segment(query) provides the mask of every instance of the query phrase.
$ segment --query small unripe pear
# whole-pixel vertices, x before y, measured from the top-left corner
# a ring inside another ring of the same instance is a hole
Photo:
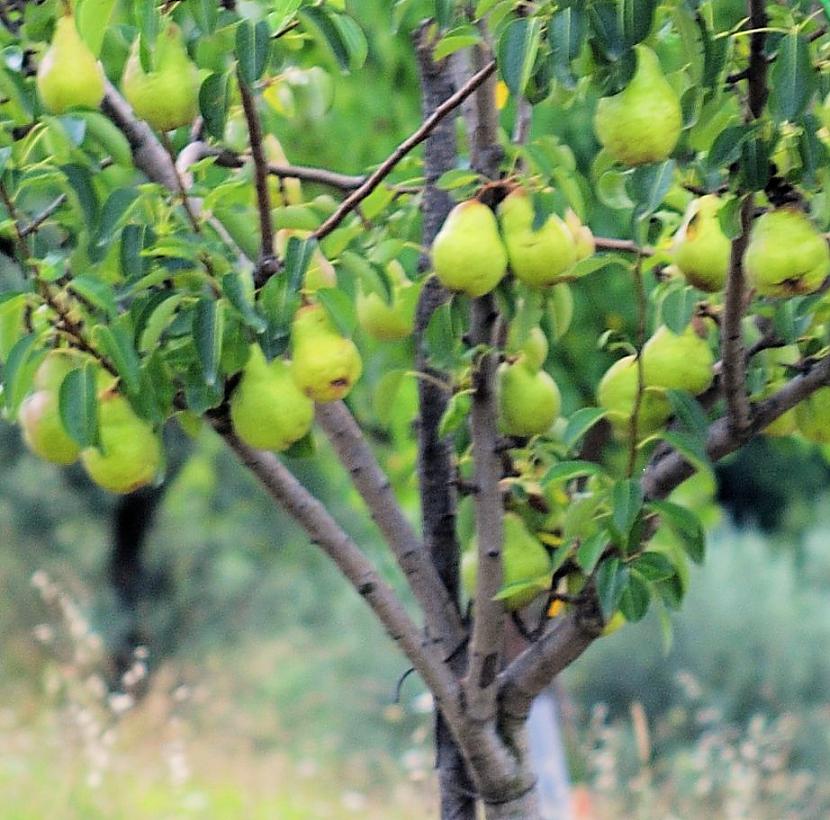
[[[558,387],[552,377],[543,370],[536,370],[521,360],[514,364],[503,363],[498,369],[499,383],[499,397],[500,425],[505,434],[525,437],[544,434],[557,418],[561,407],[561,397]]]
[[[539,581],[538,585],[513,594],[504,599],[505,608],[510,611],[521,609],[550,587],[551,560],[547,551],[535,536],[530,533],[520,516],[515,513],[506,512],[503,519],[503,546],[502,551],[503,573],[503,587],[526,582]],[[477,582],[477,550],[474,542],[463,552],[461,564],[462,583],[468,597],[473,599]]]
[[[505,198],[499,207],[499,218],[509,258],[510,268],[516,277],[530,286],[541,287],[556,284],[573,265],[577,258],[576,243],[572,234],[563,220],[553,213],[549,216],[538,230],[534,230],[534,209],[531,201],[525,190],[517,189]]]
[[[58,18],[51,45],[44,55],[37,70],[37,90],[44,107],[53,114],[60,114],[75,107],[98,108],[104,95],[104,74],[101,66],[78,32],[74,15],[67,14]]]
[[[702,393],[710,386],[713,380],[714,357],[706,339],[698,335],[691,322],[680,335],[674,333],[665,326],[661,326],[645,344],[642,351],[645,385],[664,389],[685,390],[695,395]]]
[[[231,422],[236,435],[246,444],[254,448],[281,452],[307,435],[312,425],[314,412],[314,404],[296,385],[291,373],[291,363],[277,358],[268,364],[259,346],[254,345],[240,381],[233,393],[230,405]]]
[[[448,290],[463,292],[472,297],[479,297],[493,290],[507,272],[507,253],[500,237],[496,219],[491,209],[477,200],[468,200],[457,205],[451,211],[434,241],[432,248],[432,258],[435,274]]]
[[[570,208],[566,210],[565,218],[565,222],[574,239],[576,255],[576,261],[581,261],[592,256],[595,253],[596,245],[593,233],[589,227],[583,224],[575,212]]]
[[[346,396],[362,373],[362,362],[359,352],[352,341],[340,335],[332,324],[326,311],[321,305],[313,304],[299,308],[292,326],[292,373],[296,384],[305,395],[317,402],[335,401]]]
[[[536,371],[542,367],[547,359],[549,347],[547,339],[541,327],[534,326],[523,341],[519,341],[517,337],[517,329],[514,324],[510,329],[508,336],[507,347],[509,352],[522,357],[520,361],[527,365],[531,370]]]
[[[356,304],[359,323],[364,332],[381,341],[393,341],[405,339],[411,336],[414,329],[415,314],[421,288],[419,283],[412,282],[405,275],[399,264],[389,264],[388,270],[393,283],[393,292],[392,303],[388,304],[379,294],[374,292],[366,294],[361,290],[358,295]]]
[[[622,438],[629,436],[631,429],[631,417],[634,411],[639,382],[638,368],[635,356],[629,355],[615,362],[604,375],[599,384],[597,391],[598,404],[609,412],[607,418],[617,435]],[[637,430],[639,436],[647,436],[661,429],[671,414],[671,405],[662,389],[650,387],[645,387],[639,408]]]
[[[19,413],[19,420],[26,445],[33,453],[50,462],[61,465],[68,465],[77,460],[81,448],[66,432],[60,416],[58,395],[56,391],[41,389],[28,396],[21,405]]]
[[[688,207],[683,222],[674,239],[673,252],[674,262],[691,285],[707,292],[716,292],[722,290],[725,284],[731,257],[731,243],[721,229],[718,214],[722,203],[719,197],[709,194],[694,200]]]
[[[154,68],[146,73],[141,64],[138,39],[134,43],[122,77],[122,88],[125,97],[137,115],[158,131],[168,131],[192,123],[198,112],[199,76],[197,67],[189,59],[181,31],[177,25],[171,22],[158,35],[154,52]]]
[[[88,448],[82,451],[81,460],[88,475],[98,486],[115,493],[129,493],[151,483],[159,471],[163,458],[162,449],[158,438],[149,424],[135,414],[128,401],[114,390],[107,390],[99,396],[99,433],[101,448]]]
[[[830,254],[826,240],[805,214],[796,208],[784,207],[765,213],[758,219],[753,227],[743,261],[751,284],[761,296],[787,297],[812,293],[818,290],[830,272]]]
[[[807,440],[820,444],[830,444],[830,387],[821,387],[796,406],[795,411],[798,430]]]
[[[621,164],[632,166],[660,162],[668,158],[678,142],[682,126],[682,112],[677,93],[664,77],[657,55],[643,44],[636,47],[637,68],[627,87],[621,93],[600,99],[595,113],[594,126],[597,137],[608,153]]]

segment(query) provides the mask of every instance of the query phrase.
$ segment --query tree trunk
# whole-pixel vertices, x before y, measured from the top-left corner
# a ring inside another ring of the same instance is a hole
[[[490,803],[484,805],[486,820],[541,820],[536,790],[532,789],[519,797],[500,803]]]

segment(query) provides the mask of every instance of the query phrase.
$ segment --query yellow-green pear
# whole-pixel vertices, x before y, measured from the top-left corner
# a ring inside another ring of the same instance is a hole
[[[572,234],[563,220],[553,213],[549,216],[538,230],[534,230],[534,209],[530,198],[524,190],[518,188],[505,198],[499,206],[499,218],[512,272],[520,280],[531,286],[542,287],[555,284],[573,265],[577,258],[576,243]]]
[[[625,439],[631,432],[631,417],[634,411],[639,382],[638,366],[635,355],[629,355],[615,362],[604,375],[598,386],[597,397],[599,406],[608,411],[607,418],[618,436]],[[661,388],[645,387],[639,408],[637,428],[638,436],[647,436],[661,429],[672,413],[671,405]]]
[[[724,288],[729,268],[731,255],[731,243],[721,229],[718,217],[722,202],[718,196],[709,194],[692,201],[687,210],[682,224],[675,236],[673,246],[673,256],[674,262],[691,285],[706,292],[717,292]]]
[[[129,493],[151,483],[161,468],[163,453],[158,437],[148,423],[136,415],[126,398],[114,390],[106,390],[99,397],[99,428],[100,448],[91,447],[83,450],[81,454],[82,463],[89,477],[101,487],[115,493]]]
[[[432,248],[432,258],[435,274],[444,286],[452,291],[462,292],[472,297],[479,297],[493,290],[507,272],[507,253],[499,233],[497,220],[491,209],[477,200],[472,199],[460,203],[453,208],[435,239]]]
[[[541,327],[535,325],[529,332],[524,340],[520,341],[518,337],[518,329],[514,322],[509,331],[507,343],[507,350],[511,353],[521,357],[520,361],[534,371],[539,370],[547,359],[549,348],[547,339]]]
[[[665,389],[685,390],[695,395],[702,393],[710,386],[713,380],[714,356],[706,339],[701,337],[696,331],[694,323],[690,323],[681,334],[675,334],[665,326],[661,326],[645,344],[642,353],[645,382],[647,386]]]
[[[393,260],[387,268],[393,284],[392,301],[390,305],[376,292],[366,294],[362,290],[358,293],[356,304],[358,319],[362,329],[369,335],[381,341],[394,341],[408,338],[413,334],[416,308],[421,288],[419,283],[413,282],[407,278],[400,264]]]
[[[511,611],[523,608],[544,591],[550,588],[551,561],[547,551],[537,538],[530,533],[521,517],[515,513],[506,512],[503,519],[503,546],[502,550],[503,576],[502,584],[504,588],[517,584],[538,581],[538,585],[513,593],[503,600],[506,608]],[[477,549],[474,540],[462,555],[461,568],[462,582],[465,592],[470,600],[474,597],[477,580]]]
[[[830,387],[821,387],[796,406],[795,411],[798,431],[808,440],[820,444],[830,444]]]
[[[50,462],[61,465],[72,464],[79,456],[80,448],[66,431],[60,418],[58,393],[52,390],[40,389],[29,395],[20,406],[19,419],[25,444],[33,453]]]
[[[808,294],[817,291],[830,272],[830,252],[825,238],[803,211],[790,207],[782,207],[765,213],[754,223],[743,262],[750,282],[760,296],[787,297]]]
[[[104,95],[104,75],[102,67],[78,32],[74,15],[65,13],[57,21],[51,45],[44,55],[38,68],[36,82],[39,97],[45,108],[53,114],[61,114],[76,107],[97,108]]]
[[[558,417],[561,406],[561,398],[559,389],[552,377],[543,370],[533,368],[530,364],[521,360],[513,364],[503,363],[498,369],[499,383],[499,396],[500,426],[505,434],[524,437],[544,434]]]
[[[637,66],[634,75],[624,90],[618,94],[600,99],[594,116],[594,129],[601,144],[613,158],[624,165],[635,166],[663,161],[669,157],[677,144],[682,127],[682,112],[678,96],[663,74],[658,57],[652,50],[642,44],[636,47]]]
[[[595,253],[596,247],[595,239],[593,233],[589,227],[583,224],[579,217],[572,209],[568,208],[565,215],[565,222],[574,239],[576,254],[576,261],[581,261],[592,256]]]
[[[291,374],[291,363],[278,358],[268,364],[258,344],[251,347],[251,355],[242,372],[242,377],[231,398],[230,407],[231,423],[236,434],[245,444],[258,449],[283,451],[304,437],[312,426],[314,414],[314,403],[299,390]]]
[[[158,34],[153,55],[153,68],[145,73],[141,63],[138,38],[133,45],[122,78],[122,88],[125,97],[137,115],[158,131],[168,131],[191,123],[198,113],[199,71],[189,58],[181,31],[177,25],[171,22]]]
[[[314,252],[304,275],[302,292],[309,294],[316,292],[319,288],[332,288],[337,286],[337,278],[335,268],[318,246]],[[310,231],[283,228],[277,231],[275,238],[275,249],[279,258],[284,258],[287,250],[289,238],[294,237],[304,239],[310,236]]]
[[[354,343],[337,332],[324,308],[316,303],[300,307],[294,319],[291,333],[293,362],[291,370],[296,384],[305,395],[317,402],[327,402],[341,399],[348,394],[362,373],[362,360]]]

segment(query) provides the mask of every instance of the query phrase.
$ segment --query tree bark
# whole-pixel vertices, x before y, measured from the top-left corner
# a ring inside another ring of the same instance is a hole
[[[532,788],[521,796],[498,803],[485,803],[484,807],[486,820],[536,820],[540,817],[539,810],[539,805],[535,788]]]

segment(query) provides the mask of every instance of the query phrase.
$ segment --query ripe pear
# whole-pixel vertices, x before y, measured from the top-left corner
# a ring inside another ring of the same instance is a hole
[[[751,284],[761,296],[784,297],[808,294],[817,291],[830,272],[830,254],[826,240],[803,211],[790,207],[783,207],[765,213],[758,219],[753,227],[743,261]]]
[[[669,157],[678,142],[682,126],[682,113],[678,95],[663,75],[659,60],[655,53],[645,45],[637,45],[636,50],[637,67],[632,79],[622,92],[599,100],[594,118],[594,129],[601,144],[613,158],[624,165],[635,166],[663,161]]]
[[[645,382],[647,386],[665,389],[685,390],[695,395],[702,393],[710,386],[713,380],[714,357],[706,339],[700,337],[691,322],[680,335],[674,333],[665,326],[661,326],[645,344],[642,353]]]
[[[362,360],[354,343],[337,332],[324,308],[317,304],[310,304],[300,308],[294,318],[291,335],[293,355],[292,373],[295,383],[305,395],[317,402],[327,402],[341,399],[347,395],[362,373]]]
[[[463,292],[472,297],[479,297],[493,290],[507,272],[507,252],[500,236],[496,219],[491,209],[477,200],[472,199],[460,203],[453,208],[435,239],[432,248],[432,258],[435,274],[448,290]]]
[[[189,58],[181,31],[177,25],[171,22],[158,35],[153,55],[154,66],[149,72],[145,72],[141,63],[138,38],[133,45],[122,78],[122,88],[125,97],[137,115],[158,131],[168,131],[191,123],[198,113],[199,75],[198,69]]]
[[[798,430],[807,440],[820,444],[830,444],[830,387],[821,387],[796,406],[795,413]]]
[[[498,369],[499,383],[499,397],[500,425],[505,434],[524,437],[544,434],[558,417],[561,406],[561,396],[558,387],[552,377],[545,371],[533,368],[528,362],[521,359],[513,364],[503,363]]]
[[[358,295],[356,305],[359,322],[365,333],[381,341],[393,341],[405,339],[413,335],[415,315],[420,291],[420,284],[409,280],[398,263],[394,262],[387,267],[391,278],[394,282],[392,303],[388,304],[377,292],[365,294],[362,290]]]
[[[254,448],[281,452],[287,449],[306,435],[312,426],[314,411],[313,402],[299,390],[292,377],[291,363],[279,358],[268,363],[258,345],[251,347],[251,355],[243,370],[241,379],[233,393],[230,405],[231,422],[236,435],[245,443]]]
[[[337,278],[335,268],[318,246],[314,252],[304,275],[302,292],[310,294],[321,288],[331,288],[337,286]],[[275,249],[278,257],[284,258],[287,250],[289,239],[294,236],[303,240],[310,235],[310,231],[283,228],[278,231],[275,237]]]
[[[61,465],[67,465],[75,462],[80,453],[80,447],[67,433],[60,418],[58,392],[53,390],[39,389],[27,397],[20,406],[19,419],[25,444],[33,453],[50,462]]]
[[[163,455],[159,440],[150,425],[135,414],[127,399],[114,390],[108,389],[99,396],[99,432],[101,448],[88,448],[82,451],[81,460],[88,475],[98,486],[115,493],[129,493],[152,482],[162,465]]]
[[[709,194],[692,201],[687,210],[682,224],[675,236],[673,246],[673,254],[674,262],[691,285],[706,292],[717,292],[724,288],[729,268],[731,255],[731,243],[721,229],[718,218],[718,213],[722,204],[720,198],[715,195]]]
[[[503,571],[503,587],[526,582],[539,581],[539,585],[515,593],[504,599],[505,608],[511,611],[523,608],[550,586],[551,561],[548,552],[538,540],[528,530],[523,520],[516,513],[506,512],[503,519],[503,547],[502,551]],[[467,596],[473,599],[477,582],[477,550],[474,543],[462,554],[461,569],[462,582]]]
[[[591,230],[588,226],[584,225],[578,216],[570,207],[566,212],[565,217],[565,222],[573,237],[575,243],[576,257],[577,262],[590,257],[595,253],[596,247],[594,236]]]
[[[598,404],[609,412],[607,417],[617,435],[623,439],[630,434],[631,420],[638,388],[638,368],[635,355],[629,355],[615,362],[604,375],[598,386],[597,393]],[[671,415],[671,406],[663,390],[651,387],[645,387],[639,409],[637,429],[639,436],[647,436],[659,430]]]
[[[552,213],[538,230],[533,230],[534,210],[530,197],[521,189],[517,189],[505,198],[499,207],[499,218],[509,258],[510,268],[516,277],[530,286],[541,287],[555,284],[573,265],[577,258],[576,240],[564,221]]]
[[[66,14],[58,18],[51,45],[44,55],[38,68],[36,83],[39,96],[45,108],[53,114],[61,114],[75,107],[98,108],[104,95],[104,72],[99,62],[79,34],[74,15]]]

